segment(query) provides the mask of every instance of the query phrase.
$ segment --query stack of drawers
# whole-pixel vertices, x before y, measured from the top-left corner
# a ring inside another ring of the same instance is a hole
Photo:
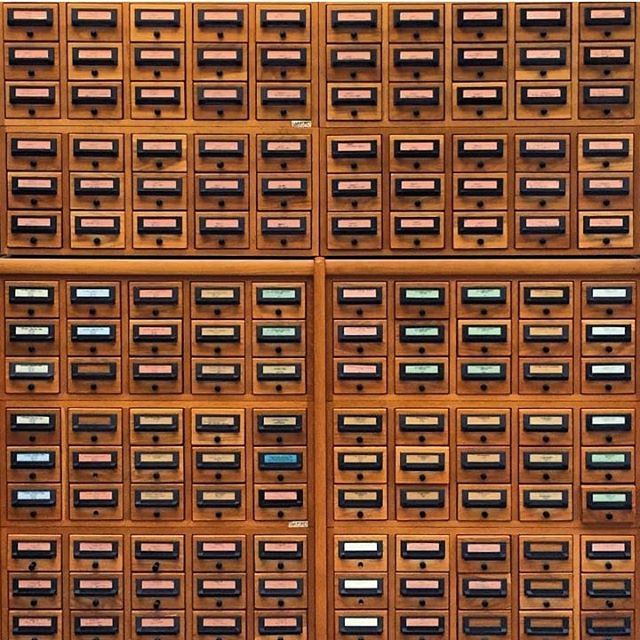
[[[629,640],[639,635],[637,593],[638,297],[640,222],[638,217],[637,6],[630,2],[155,2],[43,2],[2,3],[0,162],[5,188],[0,201],[1,416],[0,517],[0,638],[19,640]]]

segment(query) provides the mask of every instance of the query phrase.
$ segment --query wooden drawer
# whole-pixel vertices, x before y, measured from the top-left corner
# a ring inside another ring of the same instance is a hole
[[[122,409],[90,409],[70,408],[68,413],[67,420],[70,426],[69,435],[69,443],[80,445],[113,445],[122,443]]]
[[[511,540],[509,536],[493,536],[489,538],[480,536],[468,536],[458,536],[457,543],[459,573],[509,572],[511,565]]]
[[[76,571],[123,571],[124,539],[122,535],[69,535],[69,561],[70,569]]]
[[[388,560],[387,536],[370,535],[370,536],[336,535],[334,541],[335,554],[334,559],[334,566],[336,571],[386,571]]]
[[[227,282],[222,283],[195,282],[191,284],[191,318],[211,319],[243,318],[245,313],[244,308],[245,291],[243,283]]]
[[[58,39],[58,27],[59,13],[57,4],[17,4],[11,3],[4,6],[4,22],[5,36],[8,40],[33,41],[31,40],[54,41]]]
[[[59,482],[61,462],[59,447],[50,447],[42,448],[30,446],[32,447],[8,447],[6,454],[7,481],[19,483],[42,482]]]
[[[632,571],[635,563],[635,538],[624,535],[599,536],[595,535],[581,535],[581,566],[583,572],[627,572]]]
[[[211,449],[211,448],[193,448],[192,471],[193,482],[204,483],[216,483],[245,482],[245,463],[242,449],[222,448]]]
[[[519,517],[521,521],[537,522],[552,521],[569,521],[573,519],[573,508],[572,495],[573,491],[571,485],[520,485],[520,502]]]
[[[62,554],[61,535],[37,535],[9,534],[8,539],[7,567],[9,571],[34,572],[60,571]]]
[[[552,250],[569,248],[570,242],[572,221],[568,211],[560,211],[554,212],[550,211],[545,214],[534,212],[516,212],[515,229],[516,236],[515,245],[517,249],[547,249]]]
[[[401,521],[426,520],[448,520],[450,516],[449,495],[449,487],[444,485],[414,486],[398,486],[396,493],[396,518]]]
[[[299,536],[257,535],[254,539],[255,566],[257,572],[307,571],[307,536]]]
[[[456,363],[457,369],[457,393],[462,394],[500,394],[509,393],[511,387],[510,360],[506,358],[459,358]]]
[[[555,572],[570,571],[573,566],[573,538],[569,536],[557,535],[550,536],[522,535],[519,538],[520,546],[520,554],[519,565],[522,572]]]
[[[457,337],[458,351],[459,356],[496,356],[511,355],[511,321],[469,320],[459,320],[458,325]]]
[[[129,392],[133,394],[148,394],[169,393],[173,394],[182,393],[183,387],[183,372],[181,359],[168,357],[157,358],[133,357],[129,359],[129,374],[128,378]]]
[[[410,571],[444,572],[448,571],[450,562],[449,553],[449,536],[417,535],[396,535],[396,571]]]
[[[327,247],[331,250],[378,250],[382,248],[382,218],[381,213],[363,214],[336,213],[328,212]]]
[[[520,574],[520,609],[530,609],[551,608],[555,610],[562,609],[570,609],[573,605],[573,576],[569,573],[560,573],[552,576],[535,574]]]
[[[163,573],[161,575],[155,574],[133,574],[131,578],[132,584],[132,605],[137,609],[166,609],[173,608],[178,609],[184,607],[184,574]]]
[[[458,291],[457,314],[459,318],[509,318],[511,308],[511,284],[507,282],[497,282],[493,281],[488,283],[478,282],[458,282]]]
[[[634,485],[617,485],[613,487],[606,487],[595,485],[581,485],[581,503],[582,508],[581,519],[583,523],[618,523],[629,524],[635,522],[637,517]]]
[[[396,334],[395,353],[399,356],[422,356],[426,354],[432,356],[446,355],[448,351],[447,323],[429,320],[421,322],[401,322],[396,325]]]
[[[606,43],[602,44],[596,43],[580,44],[579,58],[580,64],[579,75],[582,80],[600,79],[604,80],[615,79],[633,79],[633,72],[634,46],[629,43]]]
[[[571,140],[569,135],[515,135],[516,151],[516,170],[525,172],[556,171],[562,172],[570,170],[570,160]]]
[[[581,595],[585,608],[588,606],[590,610],[611,610],[628,609],[633,601],[636,589],[634,574],[583,574],[581,581]]]
[[[246,571],[246,536],[210,536],[194,535],[193,540],[193,561],[194,573],[198,571],[217,572]]]
[[[534,44],[519,44],[516,49],[516,80],[569,80],[571,72],[571,50],[568,44],[551,43],[546,45]]]
[[[121,119],[123,115],[123,90],[121,82],[110,82],[92,83],[82,82],[68,82],[68,111],[70,119]]]
[[[516,119],[570,119],[570,108],[572,101],[571,83],[559,81],[554,83],[542,82],[516,82]]]
[[[580,40],[601,40],[605,41],[622,40],[633,40],[633,35],[635,20],[635,6],[631,3],[619,3],[589,4],[585,3],[580,5]]]
[[[444,163],[445,145],[443,136],[406,135],[389,135],[389,164],[391,172],[413,171],[424,170],[424,168],[440,172],[444,171]]]
[[[632,306],[635,299],[635,284],[627,282],[609,281],[605,282],[583,282],[582,287],[582,316],[586,318],[615,318],[634,317],[635,313]]]
[[[453,50],[453,77],[454,81],[467,81],[480,80],[484,82],[503,81],[507,79],[506,49],[504,45],[487,44],[483,45],[456,44]]]
[[[248,26],[249,18],[247,5],[241,4],[226,5],[222,7],[213,6],[206,4],[195,4],[194,9],[194,33],[193,38],[195,42],[227,41],[232,42],[242,42],[248,39]]]
[[[377,485],[364,485],[346,486],[334,487],[334,520],[361,520],[365,519],[378,520],[387,520],[387,490]]]
[[[60,87],[58,82],[28,82],[10,81],[5,84],[5,114],[7,119],[16,118],[60,118]]]
[[[180,4],[165,4],[160,7],[151,7],[135,4],[130,6],[130,35],[131,41],[138,42],[143,41],[158,42],[162,41],[177,42],[183,41],[185,37],[185,6]]]
[[[58,321],[36,321],[6,320],[5,325],[5,337],[6,341],[5,354],[15,356],[27,356],[35,354],[49,356],[59,355],[59,337],[60,329]]]
[[[453,168],[455,172],[477,172],[481,171],[483,175],[477,175],[478,179],[487,179],[483,172],[505,172],[507,168],[507,136],[453,135],[453,141],[454,147]],[[498,174],[498,177],[506,178],[505,174]]]
[[[102,613],[87,611],[78,611],[73,613],[71,617],[72,623],[72,638],[79,640],[88,633],[100,634],[94,637],[99,640],[108,639],[123,640],[124,636],[124,616],[122,611],[106,611]]]
[[[334,450],[335,454],[334,463],[334,483],[346,484],[360,482],[369,484],[376,483],[385,483],[387,479],[387,456],[385,448],[365,448],[359,447],[355,449],[336,447]]]
[[[69,577],[69,584],[71,592],[70,606],[79,609],[97,606],[115,609],[122,608],[124,587],[121,574],[99,573],[101,574],[71,573]]]
[[[97,485],[72,484],[69,489],[70,497],[69,511],[71,520],[121,520],[123,516],[123,504],[122,485]]]
[[[397,637],[409,640],[418,640],[427,634],[435,638],[444,638],[449,637],[449,617],[448,612],[423,613],[418,611],[399,611],[396,615],[396,621]]]
[[[261,4],[256,6],[257,30],[257,41],[278,42],[306,42],[310,41],[311,23],[311,5],[298,4],[288,5]]]
[[[395,435],[396,445],[447,445],[449,441],[448,430],[448,411],[439,409],[428,410],[410,409],[398,409],[394,411]]]
[[[521,41],[564,41],[571,39],[571,5],[566,3],[544,4],[518,4],[516,8],[516,40]]]
[[[458,489],[458,519],[466,521],[485,521],[489,519],[497,521],[509,521],[511,517],[511,500],[510,489],[508,485],[487,485],[479,489],[474,485],[467,485],[459,484]]]
[[[454,93],[453,120],[492,120],[496,119],[501,120],[506,118],[507,111],[506,92],[506,83],[493,83],[485,85],[478,83],[454,83],[453,88]]]
[[[327,83],[327,119],[331,121],[377,121],[382,119],[382,88],[380,84],[351,84]]]
[[[254,506],[255,520],[264,521],[305,520],[308,514],[307,493],[307,485],[297,484],[291,484],[285,488],[280,485],[255,485]]]
[[[59,80],[59,45],[47,44],[40,45],[25,43],[26,44],[12,43],[4,45],[5,65],[5,79],[10,80]]]
[[[506,606],[511,600],[511,576],[507,574],[497,574],[485,575],[465,574],[458,577],[458,599],[460,608],[468,609],[498,608]]]
[[[7,445],[26,446],[46,446],[60,444],[60,422],[61,418],[59,409],[48,410],[44,409],[30,409],[8,408],[5,413],[5,418],[7,426]]]
[[[69,178],[70,182],[70,207],[74,209],[98,211],[103,209],[110,210],[123,210],[125,206],[124,202],[125,196],[124,174],[110,174],[100,173],[84,174],[72,173]]]
[[[173,44],[133,44],[130,53],[131,57],[130,68],[132,81],[179,81],[185,79],[185,51],[183,45]],[[138,98],[136,94],[136,103],[140,104]]]
[[[248,62],[247,45],[230,43],[223,45],[194,45],[193,64],[194,80],[213,80],[244,81],[248,80]]]
[[[485,482],[496,483],[505,482],[510,479],[510,463],[507,448],[485,448],[457,447],[457,481],[466,483],[475,482]]]
[[[548,482],[571,482],[573,478],[573,471],[572,450],[567,448],[559,449],[548,447],[520,447],[520,466],[519,479],[521,483]]]
[[[41,172],[23,173],[12,172],[7,175],[7,185],[8,195],[7,200],[9,208],[37,210],[42,209],[59,209],[62,205],[62,186],[60,173],[45,173]]]
[[[7,169],[19,171],[39,170],[48,171],[60,171],[62,162],[62,134],[30,134],[25,135],[12,133],[7,135],[6,146]]]
[[[182,351],[182,321],[152,321],[129,321],[129,354],[138,356],[159,355],[167,356],[180,355]]]
[[[182,611],[168,611],[159,613],[150,611],[135,611],[132,616],[132,634],[130,637],[136,640],[143,640],[150,635],[160,633],[164,636],[174,637],[177,640],[185,640],[186,636],[184,634],[185,625],[184,614]]]
[[[309,45],[258,45],[257,56],[258,63],[257,80],[262,81],[293,80],[312,80],[310,71],[312,54]]]
[[[635,482],[634,450],[629,447],[583,447],[581,454],[581,479],[583,483],[593,484],[600,483],[631,483]]]
[[[634,83],[629,81],[619,81],[602,83],[594,82],[580,82],[579,89],[579,116],[583,119],[603,119],[619,118],[623,119],[634,118]]]
[[[389,79],[393,82],[408,82],[413,81],[442,82],[444,78],[444,53],[443,46],[438,44],[426,45],[409,45],[398,44],[389,46]]]
[[[248,116],[248,106],[247,87],[246,83],[206,84],[208,83],[194,83],[194,120],[246,120]]]
[[[478,214],[473,212],[467,213],[455,212],[454,217],[454,234],[453,243],[454,249],[467,250],[494,249],[507,247],[509,233],[507,227],[508,223],[504,213],[496,213]],[[484,200],[477,203],[482,205]]]
[[[327,45],[327,80],[332,82],[349,81],[356,81],[373,82],[381,80],[381,50],[380,45],[372,45],[356,47],[351,45]]]
[[[124,168],[124,136],[120,134],[92,134],[88,135],[76,134],[69,134],[69,166],[72,171],[79,171],[122,172]],[[125,190],[123,180],[122,193]]]
[[[164,170],[176,172],[186,171],[187,165],[187,135],[143,135],[133,134],[132,139],[133,171],[155,171]]]
[[[453,41],[506,41],[507,30],[507,4],[478,4],[471,7],[463,5],[453,5]]]
[[[256,119],[261,120],[310,120],[312,115],[311,98],[311,85],[307,83],[287,83],[283,84],[263,83],[258,83],[257,88],[258,98],[256,112]]]
[[[132,96],[131,113],[132,119],[150,119],[171,118],[184,119],[185,115],[184,88],[184,83],[171,83],[131,82],[131,89]]]
[[[184,571],[185,556],[184,551],[184,536],[180,535],[131,535],[131,572],[180,572]]]
[[[354,43],[365,42],[379,42],[382,37],[382,7],[378,5],[373,5],[368,8],[364,8],[359,5],[338,4],[334,5],[328,4],[326,10],[327,38],[329,42],[350,42]]]
[[[17,358],[11,357],[6,360],[5,389],[6,393],[14,394],[35,393],[59,393],[60,383],[59,358]]]
[[[90,80],[94,79],[107,80],[123,80],[123,54],[121,45],[113,43],[108,45],[78,44],[71,44],[68,51],[68,76],[70,80]]]
[[[129,412],[129,420],[130,444],[135,445],[142,445],[157,444],[166,445],[181,444],[183,440],[183,409],[131,408]]]
[[[356,409],[346,408],[333,410],[333,425],[334,429],[333,438],[334,445],[384,445],[387,441],[387,414],[385,409]]]
[[[62,613],[59,611],[38,610],[37,614],[33,612],[24,612],[20,610],[7,612],[11,619],[11,640],[18,640],[26,635],[33,636],[37,633],[36,639],[45,638],[53,640],[62,640]]]
[[[519,321],[519,355],[524,356],[541,356],[545,355],[558,356],[573,356],[573,334],[571,321],[553,320],[546,321],[540,320]]]
[[[120,393],[122,388],[121,375],[121,361],[120,357],[110,358],[92,358],[75,357],[68,359],[68,379],[67,384],[69,392],[82,394],[93,393],[115,394]]]
[[[223,410],[217,411],[194,409],[191,413],[191,436],[193,445],[235,445],[244,443],[245,435],[245,417],[244,410]]]
[[[334,354],[341,356],[383,356],[387,355],[388,346],[387,321],[363,320],[361,321],[334,321]]]
[[[244,321],[236,322],[208,321],[193,321],[192,326],[192,355],[197,356],[243,356],[245,352],[245,325]]]
[[[130,452],[131,463],[130,476],[132,482],[180,482],[184,480],[184,463],[181,450],[176,448],[159,448],[131,447]]]
[[[131,498],[131,519],[138,521],[182,521],[184,517],[184,498],[182,485],[140,485],[132,485]]]
[[[233,607],[242,608],[246,607],[246,594],[247,588],[244,574],[227,574],[218,576],[203,574],[194,574],[193,586],[194,596],[194,606],[205,610],[210,607],[214,606],[219,607]]]
[[[408,4],[393,4],[388,6],[388,17],[390,28],[389,39],[393,42],[441,42],[444,38],[444,7],[440,4],[422,4],[418,7]]]
[[[457,409],[457,444],[475,445],[480,444],[505,445],[509,443],[511,415],[510,410],[473,409],[469,410]]]
[[[396,574],[396,607],[404,609],[417,609],[430,610],[447,609],[449,602],[449,574]]]
[[[56,573],[50,574],[40,572],[36,575],[29,573],[9,573],[7,578],[9,587],[9,607],[19,609],[28,609],[32,607],[58,609],[62,607],[61,593],[62,589],[60,575]]]
[[[635,411],[626,409],[582,409],[581,414],[582,440],[583,446],[596,445],[627,445],[633,443],[633,436],[635,417]]]
[[[337,573],[334,582],[334,600],[336,609],[359,609],[386,608],[388,604],[388,576],[384,574],[348,574]]]
[[[122,4],[106,4],[99,7],[87,7],[81,4],[67,4],[67,36],[69,41],[104,42],[118,41],[122,40],[123,18]]]
[[[391,236],[390,243],[391,249],[407,249],[416,250],[422,248],[429,248],[440,249],[444,248],[444,213],[419,214],[413,213],[397,213],[391,212]]]
[[[633,136],[629,134],[613,135],[608,134],[606,138],[595,135],[579,135],[579,152],[578,165],[580,171],[629,171],[633,163]]]
[[[122,482],[123,476],[123,466],[122,451],[119,447],[91,447],[87,448],[79,447],[70,447],[68,453],[68,476],[70,482],[88,483],[93,482]]]
[[[402,84],[398,83],[392,85],[389,97],[389,120],[442,120],[444,115],[443,96],[443,86],[439,84],[431,84],[421,83],[416,85],[412,84]]]

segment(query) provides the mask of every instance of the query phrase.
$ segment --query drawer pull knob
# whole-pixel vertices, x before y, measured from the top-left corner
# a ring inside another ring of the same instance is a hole
[[[36,113],[35,109],[31,108],[28,110],[28,114],[31,116],[34,116]]]

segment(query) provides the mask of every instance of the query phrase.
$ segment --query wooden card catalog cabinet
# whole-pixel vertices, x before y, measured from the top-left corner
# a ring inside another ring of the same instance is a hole
[[[0,261],[1,456],[0,487],[0,638],[11,640],[619,640],[640,637],[638,583],[638,260],[637,5],[625,1],[381,2],[45,2],[5,2],[0,5],[2,66]]]

